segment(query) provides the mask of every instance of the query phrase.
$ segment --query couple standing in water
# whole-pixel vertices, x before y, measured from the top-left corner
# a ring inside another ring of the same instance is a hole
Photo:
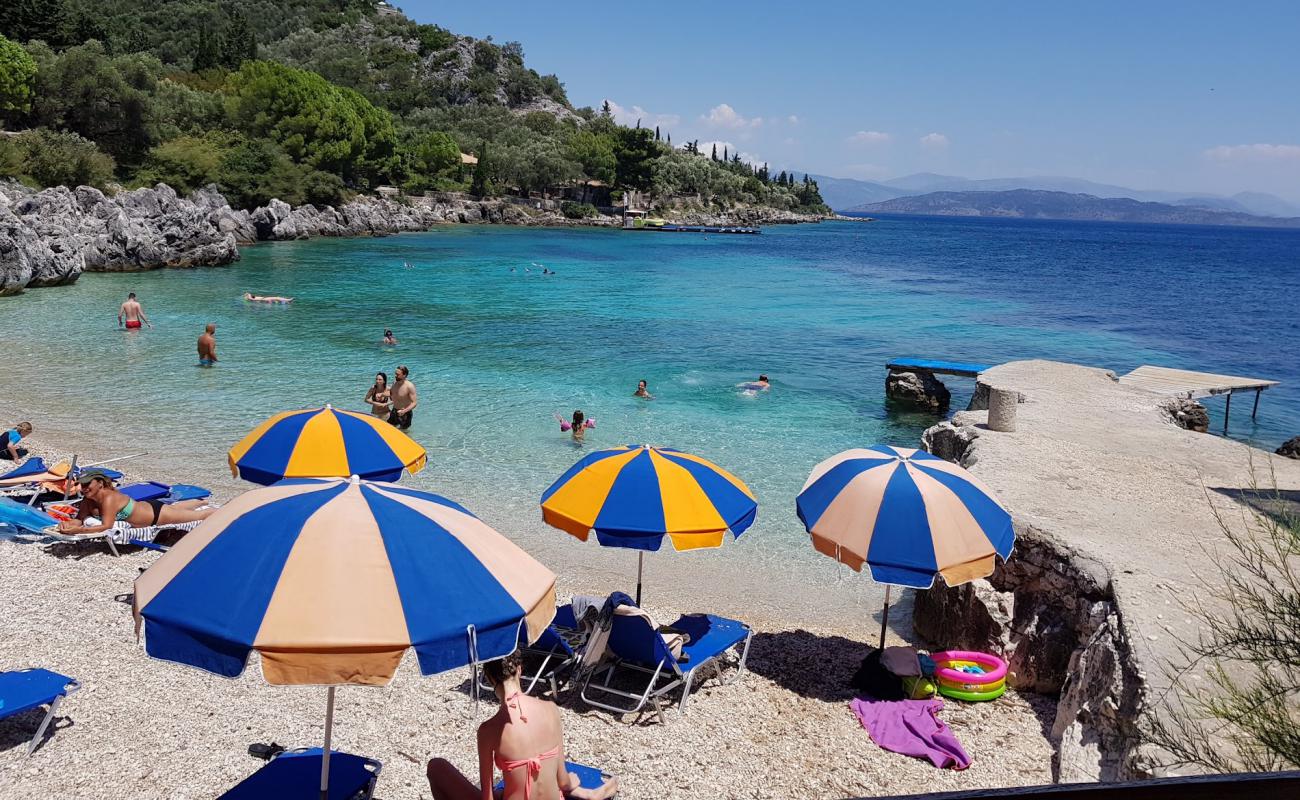
[[[412,423],[414,410],[418,404],[418,394],[415,386],[409,379],[409,370],[405,365],[396,367],[393,385],[389,385],[386,373],[382,372],[377,373],[374,383],[365,396],[365,401],[371,405],[373,415],[386,421],[402,430],[409,429]]]

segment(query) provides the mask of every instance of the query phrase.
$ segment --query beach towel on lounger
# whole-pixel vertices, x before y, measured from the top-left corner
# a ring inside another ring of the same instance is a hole
[[[852,710],[875,743],[886,750],[928,760],[936,767],[962,770],[970,766],[971,760],[954,734],[937,715],[944,703],[939,699],[919,700],[892,700],[888,701],[857,698],[850,702]]]

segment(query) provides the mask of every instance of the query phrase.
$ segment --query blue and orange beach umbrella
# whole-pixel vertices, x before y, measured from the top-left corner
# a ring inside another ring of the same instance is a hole
[[[740,479],[704,458],[668,448],[645,445],[630,445],[593,452],[576,463],[545,491],[541,499],[543,521],[586,542],[593,530],[601,546],[637,549],[638,557],[637,603],[641,597],[641,579],[644,551],[658,551],[666,537],[677,551],[721,547],[729,530],[736,539],[755,522],[757,503],[751,491]]]
[[[1011,517],[988,488],[962,467],[920,450],[879,445],[870,448],[847,450],[816,465],[796,501],[797,514],[811,535],[814,549],[860,572],[865,564],[874,580],[887,586],[880,641],[883,648],[891,585],[928,589],[939,575],[950,587],[992,574],[997,558],[1009,559],[1015,543]]]
[[[403,470],[417,472],[427,464],[426,450],[397,428],[371,415],[335,409],[328,405],[322,408],[282,412],[260,424],[229,451],[228,460],[233,475],[257,484],[269,485],[284,478],[343,478],[353,475],[369,480],[397,481]]]
[[[387,685],[407,650],[414,650],[419,671],[426,676],[510,654],[525,631],[528,642],[538,638],[555,613],[555,574],[452,500],[388,483],[373,483],[354,478],[347,480],[289,480],[242,494],[204,521],[136,580],[133,611],[148,655],[232,678],[241,675],[253,650],[259,652],[263,679],[274,685],[328,685],[322,792],[326,792],[335,686],[344,684]]]

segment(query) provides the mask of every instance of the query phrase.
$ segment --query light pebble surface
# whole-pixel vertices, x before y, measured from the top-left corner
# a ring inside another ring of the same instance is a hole
[[[0,538],[0,670],[40,666],[76,677],[84,687],[64,701],[49,738],[29,759],[24,750],[42,715],[33,711],[0,722],[0,798],[203,798],[216,796],[262,764],[245,753],[249,743],[274,741],[291,747],[321,745],[326,691],[320,687],[273,687],[263,683],[255,656],[244,676],[232,681],[146,657],[135,635],[129,603],[132,581],[158,554],[144,550],[113,558],[102,544],[45,545]],[[827,617],[841,626],[808,625],[805,615],[765,606],[740,615],[756,627],[747,676],[726,687],[709,678],[693,694],[685,716],[672,709],[663,725],[651,714],[619,718],[571,699],[564,707],[568,756],[618,776],[623,798],[684,797],[760,798],[865,796],[1050,783],[1052,750],[1043,730],[1055,708],[1052,699],[1009,692],[995,703],[967,704],[947,700],[942,715],[974,760],[967,771],[938,770],[923,762],[877,748],[849,710],[848,680],[869,647],[862,620]],[[466,691],[468,669],[422,678],[409,654],[390,687],[341,687],[337,694],[334,747],[383,761],[376,798],[430,798],[423,770],[429,757],[445,756],[468,774],[476,772],[472,730],[495,706],[488,698],[475,710]],[[647,607],[658,620],[678,613],[666,575],[647,585]],[[609,583],[609,575],[561,570],[560,597]],[[745,609],[743,585],[718,586],[711,610]],[[891,642],[905,627],[911,604],[905,599],[891,616]],[[129,470],[148,469],[132,461]]]

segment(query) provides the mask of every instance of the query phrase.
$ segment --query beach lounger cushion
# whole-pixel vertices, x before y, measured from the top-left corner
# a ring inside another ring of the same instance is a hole
[[[171,490],[169,485],[151,481],[126,485],[118,490],[137,501],[161,500],[166,497]]]
[[[719,658],[730,649],[738,648],[737,673],[723,684],[733,682],[741,677],[745,668],[752,630],[740,621],[709,614],[682,615],[668,627],[687,634],[688,642],[683,646],[680,660],[672,654],[660,631],[642,614],[626,615],[615,613],[606,647],[613,662],[588,674],[582,689],[582,699],[594,706],[621,713],[637,712],[651,702],[661,721],[665,719],[658,699],[681,686],[680,710],[685,711],[696,672],[706,666],[712,667],[722,681]],[[634,677],[638,691],[628,691],[613,684],[620,678]],[[621,705],[612,704],[610,697],[619,697],[632,702]],[[638,676],[649,676],[644,682]]]
[[[592,790],[599,789],[607,779],[603,773],[598,769],[573,762],[565,761],[565,767],[568,772],[578,777],[582,788]],[[503,791],[505,784],[503,779],[495,783],[494,790]]]
[[[284,752],[221,796],[221,800],[317,800],[320,796],[320,783],[323,755],[322,748],[303,748]],[[329,797],[333,800],[364,800],[371,797],[382,766],[380,761],[337,751],[331,751],[329,767]]]
[[[0,719],[17,715],[48,704],[49,709],[30,743],[27,752],[29,756],[36,748],[55,714],[61,700],[68,694],[80,688],[79,682],[72,678],[44,669],[29,669],[0,673]]]

